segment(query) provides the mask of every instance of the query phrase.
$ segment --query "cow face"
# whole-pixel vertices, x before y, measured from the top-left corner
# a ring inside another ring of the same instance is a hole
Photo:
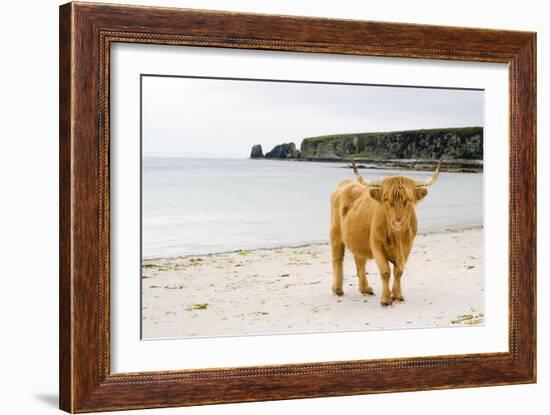
[[[359,174],[354,160],[351,160],[352,167],[358,181],[366,187],[370,197],[383,206],[390,227],[394,232],[399,232],[407,228],[411,217],[414,212],[416,203],[426,197],[428,192],[426,188],[436,182],[439,176],[442,159],[440,159],[433,175],[429,179],[423,180],[416,180],[402,176],[388,177],[378,181],[371,181],[366,179]]]
[[[411,217],[414,213],[416,203],[424,198],[428,193],[426,187],[417,187],[416,181],[409,178],[399,176],[397,177],[389,177],[382,180],[375,186],[368,188],[370,196],[383,206],[387,222],[393,232],[401,232],[408,228]]]

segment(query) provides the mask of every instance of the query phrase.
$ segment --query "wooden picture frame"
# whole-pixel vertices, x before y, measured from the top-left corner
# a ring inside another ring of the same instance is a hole
[[[328,396],[526,383],[536,381],[536,34],[525,32],[312,18],[100,4],[70,3],[60,7],[60,405],[61,409],[70,412],[83,412]],[[135,373],[110,373],[110,296],[109,147],[109,92],[110,46],[116,42],[286,51],[507,63],[509,67],[510,176],[509,199],[510,225],[509,254],[509,352],[412,358],[293,364],[276,366]]]

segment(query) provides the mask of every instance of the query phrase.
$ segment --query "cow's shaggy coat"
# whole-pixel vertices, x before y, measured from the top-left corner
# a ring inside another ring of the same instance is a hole
[[[343,260],[346,247],[353,255],[355,260],[359,282],[359,291],[364,294],[374,294],[368,283],[365,270],[366,261],[374,259],[378,267],[382,282],[381,305],[390,305],[393,300],[404,301],[401,286],[401,278],[417,232],[417,220],[414,206],[427,195],[427,187],[438,179],[440,165],[439,163],[432,178],[422,182],[403,176],[387,177],[378,182],[370,183],[359,174],[353,162],[354,171],[358,180],[343,180],[331,195],[331,220],[330,237],[332,249],[333,269],[333,292],[338,295],[343,295]],[[390,292],[390,263],[393,264],[393,284]]]

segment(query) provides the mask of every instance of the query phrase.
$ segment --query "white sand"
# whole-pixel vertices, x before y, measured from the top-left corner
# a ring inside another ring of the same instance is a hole
[[[374,260],[367,263],[368,282],[374,289],[376,296],[361,295],[358,291],[353,258],[347,251],[345,261],[344,297],[337,297],[331,293],[332,270],[329,245],[266,249],[173,259],[145,260],[142,271],[143,307],[142,317],[144,338],[202,336],[222,336],[308,332],[461,326],[467,324],[483,324],[484,285],[483,262],[483,233],[481,229],[467,230],[417,236],[402,279],[404,302],[386,308],[380,305],[380,281]]]

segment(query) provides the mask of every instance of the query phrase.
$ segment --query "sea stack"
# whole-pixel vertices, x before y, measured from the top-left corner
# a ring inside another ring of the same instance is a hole
[[[259,158],[263,158],[264,156],[262,148],[263,147],[259,144],[253,146],[251,151],[250,158],[254,159]]]
[[[286,143],[275,146],[271,151],[265,154],[265,158],[278,159],[290,159],[299,158],[299,150],[296,149],[295,143],[291,142],[290,143]]]

